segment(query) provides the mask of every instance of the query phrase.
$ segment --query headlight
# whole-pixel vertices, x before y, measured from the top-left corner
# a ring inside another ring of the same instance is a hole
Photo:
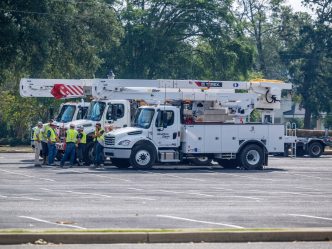
[[[121,141],[117,144],[123,146],[128,146],[130,144],[130,140],[125,140]]]

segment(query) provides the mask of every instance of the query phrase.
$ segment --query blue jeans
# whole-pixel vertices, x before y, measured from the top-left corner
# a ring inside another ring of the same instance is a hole
[[[86,159],[85,161],[86,157],[86,144],[85,144],[79,143],[81,144],[78,144],[77,152],[77,156],[79,160],[79,162],[83,162],[84,161],[85,163]]]
[[[56,150],[56,146],[55,143],[48,143],[48,163],[49,165],[54,164],[54,160],[57,152]]]
[[[95,147],[95,162],[93,162],[97,165],[98,165],[102,163],[103,163],[103,149],[104,147],[98,142],[96,142]]]
[[[70,158],[70,165],[74,165],[75,158],[75,154],[76,148],[75,143],[67,143],[66,146],[65,152],[60,164],[62,166],[64,165],[68,158]]]

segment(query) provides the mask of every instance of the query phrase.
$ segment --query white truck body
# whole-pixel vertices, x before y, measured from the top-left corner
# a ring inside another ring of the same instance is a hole
[[[154,162],[180,162],[184,159],[206,156],[221,162],[224,160],[234,163],[234,166],[242,166],[248,169],[260,169],[267,164],[268,153],[283,153],[286,137],[283,125],[265,124],[237,124],[217,123],[187,124],[181,123],[181,111],[179,106],[165,106],[145,107],[140,107],[140,111],[133,122],[135,126],[116,130],[106,134],[104,151],[106,156],[109,156],[115,165],[121,167],[128,167],[131,165],[139,169],[143,169],[150,168]],[[169,120],[166,127],[161,119],[162,113],[167,113]]]

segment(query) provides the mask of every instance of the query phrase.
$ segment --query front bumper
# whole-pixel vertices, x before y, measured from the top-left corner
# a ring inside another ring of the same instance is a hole
[[[112,158],[126,158],[126,159],[130,158],[131,153],[131,149],[123,148],[114,148],[104,147],[104,152],[105,156]]]

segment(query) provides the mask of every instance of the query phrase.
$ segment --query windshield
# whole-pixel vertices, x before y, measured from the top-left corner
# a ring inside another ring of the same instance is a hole
[[[87,119],[94,121],[100,121],[102,117],[106,104],[103,102],[94,101],[92,102],[91,103],[88,112]]]
[[[145,129],[149,128],[153,118],[154,114],[154,109],[149,109],[141,108],[143,109],[138,109],[135,115],[134,121],[133,124],[134,127],[144,128]]]
[[[70,105],[63,105],[61,109],[59,114],[56,119],[57,122],[62,122],[66,123],[72,121],[73,119],[74,114],[76,109],[76,106]]]

